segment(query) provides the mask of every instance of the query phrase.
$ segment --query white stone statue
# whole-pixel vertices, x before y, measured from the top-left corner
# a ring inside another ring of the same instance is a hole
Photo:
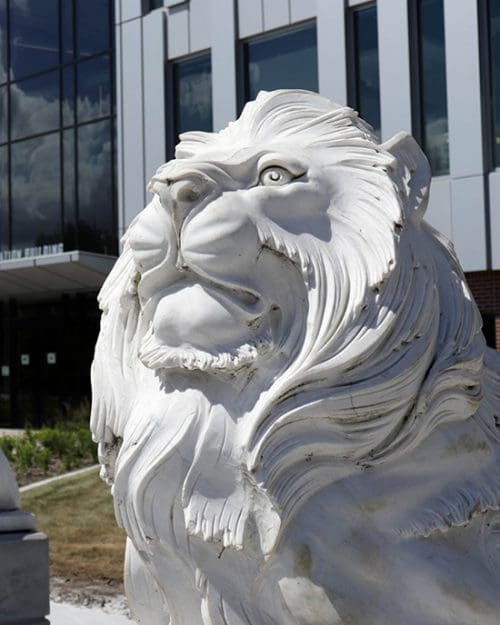
[[[500,625],[500,368],[497,354],[485,346],[479,314],[450,243],[423,220],[430,180],[429,164],[415,141],[403,132],[382,145],[355,112],[308,91],[261,92],[227,128],[216,134],[193,132],[182,135],[175,159],[160,167],[149,184],[155,198],[134,220],[124,238],[124,250],[101,291],[102,323],[93,366],[93,433],[99,443],[103,475],[113,486],[117,520],[127,533],[126,588],[134,617],[148,625]]]

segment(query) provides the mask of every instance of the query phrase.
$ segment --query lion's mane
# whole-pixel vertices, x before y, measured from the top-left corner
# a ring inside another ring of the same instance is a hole
[[[261,245],[293,263],[302,277],[307,296],[307,318],[301,321],[301,340],[292,357],[262,389],[257,389],[244,417],[239,444],[248,450],[239,471],[270,499],[283,524],[311,494],[335,479],[332,466],[343,462],[365,468],[394,460],[416,447],[441,424],[475,417],[488,438],[497,444],[499,436],[491,402],[498,397],[498,366],[492,353],[488,354],[481,331],[481,319],[450,243],[422,219],[427,204],[430,172],[425,158],[412,138],[402,134],[382,144],[351,108],[336,105],[317,95],[300,91],[261,92],[255,102],[247,104],[240,118],[219,133],[187,133],[175,151],[179,162],[206,155],[215,148],[231,164],[239,159],[235,144],[262,145],[278,136],[283,146],[305,145],[321,162],[325,176],[332,176],[339,189],[329,208],[330,232],[323,237],[293,233],[267,219],[256,222]],[[125,235],[123,252],[98,297],[104,315],[93,368],[92,429],[101,446],[101,459],[111,479],[118,440],[132,436],[136,447],[119,452],[117,470],[139,457],[140,449],[153,446],[157,456],[143,462],[142,478],[146,484],[174,450],[180,436],[189,436],[189,426],[173,437],[169,428],[157,432],[171,438],[151,443],[154,432],[151,423],[126,432],[128,420],[141,385],[151,386],[156,374],[137,359],[141,341],[140,307],[135,287],[141,276]],[[455,523],[463,523],[474,510],[497,506],[500,499],[498,481],[491,479],[475,501],[467,501],[456,513]],[[167,175],[161,167],[152,179],[150,190],[156,191]],[[306,219],[307,207],[292,207]]]

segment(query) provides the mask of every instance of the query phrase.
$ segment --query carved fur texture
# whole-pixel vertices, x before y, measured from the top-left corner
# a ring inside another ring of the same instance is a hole
[[[183,134],[174,159],[159,168],[149,184],[154,199],[133,221],[123,239],[123,251],[98,297],[103,313],[92,371],[92,431],[100,446],[102,474],[112,486],[118,523],[127,531],[126,585],[133,616],[142,624],[161,625],[496,625],[500,622],[499,517],[499,360],[485,345],[480,318],[451,245],[423,219],[429,193],[430,167],[415,140],[403,133],[382,144],[354,110],[304,90],[263,92],[222,132]]]

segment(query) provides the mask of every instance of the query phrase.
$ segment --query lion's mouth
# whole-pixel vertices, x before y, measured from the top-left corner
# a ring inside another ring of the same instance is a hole
[[[149,319],[149,326],[142,340],[139,357],[148,368],[178,368],[203,370],[218,369],[234,370],[251,364],[267,351],[272,343],[272,317],[276,315],[276,307],[269,306],[262,298],[248,290],[225,289],[213,284],[197,282],[181,282],[165,290],[150,303],[146,315]]]

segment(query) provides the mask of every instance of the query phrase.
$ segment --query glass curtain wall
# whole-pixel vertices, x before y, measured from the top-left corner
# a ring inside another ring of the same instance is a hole
[[[489,108],[487,117],[491,120],[491,128],[487,129],[491,132],[492,140],[492,163],[494,167],[500,167],[500,2],[497,0],[486,0],[481,5],[481,9],[487,20],[487,59],[485,59],[485,64],[489,70],[489,104]]]
[[[362,118],[372,126],[376,134],[380,137],[380,100],[379,61],[377,23],[377,9],[375,4],[349,10],[349,44],[350,54],[348,60],[350,65],[349,70],[349,97],[350,105],[357,110]]]
[[[242,42],[242,53],[244,82],[241,100],[241,109],[245,102],[254,99],[260,90],[270,90],[284,88],[294,88],[318,91],[318,72],[316,23],[309,23],[297,28],[289,29]]]
[[[410,29],[416,36],[412,43],[412,56],[414,95],[414,133],[418,138],[430,162],[433,175],[436,176],[449,174],[449,156],[446,78],[446,59],[443,0],[416,0],[411,4],[412,20],[416,27]]]
[[[113,155],[114,151],[112,74],[113,44],[113,0],[0,0],[0,251],[24,249],[63,242],[65,250],[78,249],[110,254],[116,253],[117,245],[114,170]]]

